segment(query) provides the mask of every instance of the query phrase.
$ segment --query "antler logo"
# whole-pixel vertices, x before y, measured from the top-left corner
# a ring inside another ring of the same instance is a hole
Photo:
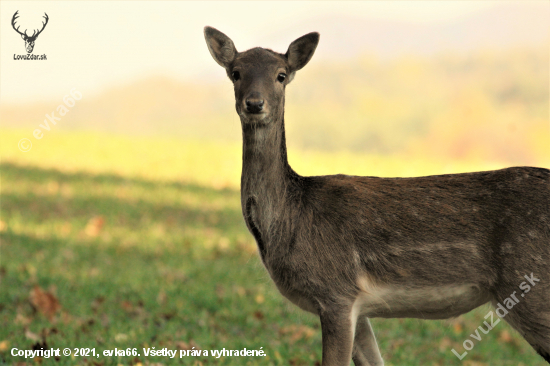
[[[38,36],[44,29],[47,24],[49,19],[47,14],[45,12],[45,16],[42,17],[45,18],[45,22],[42,22],[43,25],[41,30],[34,29],[32,36],[28,36],[25,29],[23,33],[19,31],[19,25],[16,29],[16,20],[19,16],[18,15],[18,10],[17,12],[13,15],[12,22],[12,26],[16,32],[20,34],[22,38],[25,42],[25,46],[27,53],[32,53],[34,47],[35,41]]]

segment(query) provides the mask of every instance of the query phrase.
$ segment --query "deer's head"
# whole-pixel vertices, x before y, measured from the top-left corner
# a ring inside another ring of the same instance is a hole
[[[282,117],[284,106],[284,94],[286,85],[292,80],[296,72],[305,66],[313,55],[319,41],[319,33],[309,33],[292,42],[284,55],[271,50],[257,47],[243,52],[238,52],[231,39],[221,32],[211,27],[206,26],[204,30],[207,46],[214,60],[224,68],[234,85],[236,104],[236,109],[243,123],[267,124]]]
[[[26,34],[27,30],[23,32],[19,32],[19,25],[16,29],[16,20],[19,16],[18,15],[18,11],[12,16],[12,26],[16,32],[20,34],[22,38],[25,42],[25,46],[27,53],[32,53],[34,47],[35,41],[38,36],[44,29],[47,24],[49,19],[47,14],[45,12],[45,16],[42,17],[45,18],[45,22],[42,22],[43,26],[40,30],[35,29],[30,37]]]

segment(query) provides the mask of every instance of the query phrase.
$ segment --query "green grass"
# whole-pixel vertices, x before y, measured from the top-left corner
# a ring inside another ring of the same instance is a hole
[[[312,365],[321,361],[321,333],[318,319],[295,308],[279,294],[259,260],[252,237],[247,231],[241,215],[239,193],[231,184],[210,184],[209,169],[215,169],[219,161],[200,167],[201,174],[189,169],[181,173],[197,179],[169,175],[174,168],[160,163],[156,172],[148,176],[139,169],[140,162],[128,150],[139,152],[144,143],[154,157],[188,156],[177,150],[178,143],[104,136],[92,137],[90,141],[102,141],[101,150],[78,134],[53,134],[37,142],[29,156],[17,151],[17,143],[5,137],[25,137],[8,131],[2,140],[0,235],[0,363],[26,362],[33,365],[40,361],[11,357],[10,350],[14,347],[25,350],[43,341],[52,348],[95,348],[97,352],[112,349],[138,348],[141,357],[66,357],[42,359],[42,364],[67,365],[136,365],[140,364],[233,365]],[[482,308],[453,321],[424,321],[412,319],[374,319],[372,323],[387,365],[544,365],[543,361],[516,332],[502,322],[479,342],[461,362],[452,354],[451,347],[463,353],[462,343],[483,321],[488,308]],[[143,347],[178,349],[194,346],[204,350],[233,349],[264,349],[267,357],[192,357],[172,359],[143,356]],[[32,303],[30,293],[36,285],[55,295],[62,307],[50,320]],[[210,144],[200,150],[192,143],[190,148],[206,160],[213,159],[220,147]],[[90,161],[79,165],[75,156],[89,156]],[[112,148],[125,148],[114,158]],[[185,169],[185,163],[179,162],[178,169]]]

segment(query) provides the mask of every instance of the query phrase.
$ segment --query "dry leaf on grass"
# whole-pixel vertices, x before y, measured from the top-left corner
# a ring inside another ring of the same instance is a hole
[[[514,340],[513,339],[510,334],[508,330],[504,330],[500,332],[499,340],[506,343],[510,343]]]
[[[0,342],[0,352],[3,352],[9,349],[9,341],[5,340],[4,340]]]
[[[25,332],[25,337],[30,340],[36,342],[40,342],[42,338],[37,334],[32,332],[31,331],[27,329]]]
[[[133,305],[130,301],[125,300],[120,303],[122,309],[127,312],[132,312],[134,310],[134,306]]]
[[[101,216],[95,216],[89,220],[86,226],[85,231],[86,234],[91,237],[97,237],[101,231],[104,225],[105,221],[105,219]]]
[[[443,337],[439,344],[439,350],[442,352],[446,351],[447,349],[451,348],[452,344],[452,342],[450,338],[448,337]]]
[[[404,339],[396,339],[390,343],[390,349],[392,350],[396,350],[400,348],[407,343],[406,342]]]
[[[176,341],[176,345],[177,349],[182,350],[190,350],[194,348],[195,350],[199,350],[201,348],[192,340],[190,340],[189,343],[187,343],[183,341]]]
[[[60,304],[58,300],[51,292],[45,291],[36,284],[30,293],[30,301],[34,308],[47,317],[51,322],[53,319],[53,317],[61,308]]]
[[[455,334],[461,334],[463,330],[463,325],[460,321],[456,320],[458,321],[454,321],[452,325]]]
[[[186,342],[182,341],[177,341],[176,344],[177,349],[182,350],[187,350],[192,348]]]
[[[17,324],[24,325],[24,326],[29,325],[32,321],[32,319],[28,317],[26,317],[20,313],[18,313],[14,321],[16,325]]]
[[[127,300],[125,300],[120,303],[121,308],[129,315],[134,316],[141,316],[145,314],[146,313],[144,307],[144,305],[142,301],[138,301],[137,304],[133,304],[133,303]]]

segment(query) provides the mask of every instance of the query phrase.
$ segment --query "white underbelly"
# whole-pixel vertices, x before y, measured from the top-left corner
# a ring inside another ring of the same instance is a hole
[[[353,306],[353,312],[358,315],[365,315],[369,317],[402,318],[444,319],[460,315],[488,302],[491,298],[490,294],[474,284],[451,285],[445,286],[432,286],[416,287],[389,285],[376,285],[364,278],[360,282],[363,291],[359,294]]]

